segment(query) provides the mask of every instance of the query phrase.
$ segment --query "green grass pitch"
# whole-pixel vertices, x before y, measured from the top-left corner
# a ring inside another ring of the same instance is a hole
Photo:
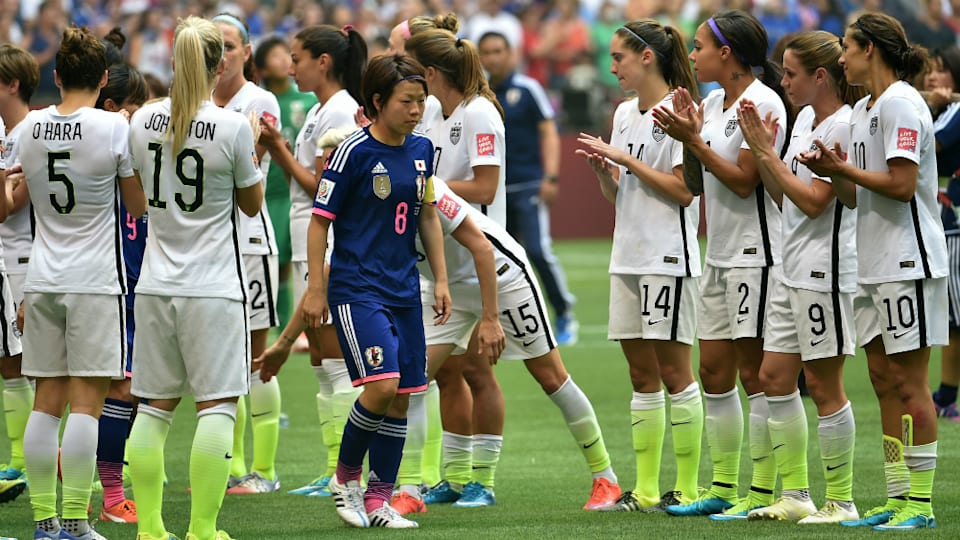
[[[789,523],[717,523],[704,518],[673,518],[665,515],[589,513],[580,509],[590,493],[590,475],[559,414],[519,362],[501,362],[496,369],[506,398],[507,418],[502,458],[498,471],[496,507],[464,510],[431,506],[428,513],[416,517],[422,528],[416,531],[348,530],[337,520],[331,500],[280,494],[226,497],[218,523],[237,539],[309,539],[325,537],[398,538],[602,538],[625,537],[658,539],[759,538],[869,538],[907,535],[833,527],[802,527]],[[578,345],[561,350],[569,371],[594,403],[622,488],[632,489],[635,476],[629,418],[630,387],[627,368],[618,346],[606,340],[608,285],[607,267],[610,245],[608,241],[559,242],[556,247],[578,301],[576,312],[582,326]],[[291,425],[281,433],[278,467],[285,490],[295,488],[313,479],[325,462],[315,405],[316,381],[303,354],[292,358],[281,374],[285,409]],[[861,513],[885,500],[881,455],[879,413],[862,354],[847,362],[846,389],[853,404],[858,426],[854,496]],[[939,460],[934,498],[938,529],[909,533],[918,538],[960,538],[960,468],[955,460],[960,456],[960,424],[941,423]],[[165,516],[168,529],[182,537],[189,521],[188,454],[196,420],[191,405],[180,406],[167,446],[167,470],[170,481],[165,493]],[[0,535],[31,539],[33,530],[27,493],[12,503],[0,506]],[[824,487],[820,469],[815,407],[805,399],[810,422],[810,456],[811,492],[818,504],[822,502]],[[135,525],[97,524],[99,531],[111,540],[135,538]],[[669,435],[664,450],[661,490],[671,489],[675,472]],[[699,484],[710,484],[710,462],[705,437]],[[749,484],[750,462],[745,444],[742,461],[741,493]],[[0,429],[0,463],[6,461],[8,448],[4,429]],[[932,385],[939,381],[939,350],[931,362]],[[97,516],[101,499],[95,495],[93,503]],[[252,449],[248,433],[248,460]]]

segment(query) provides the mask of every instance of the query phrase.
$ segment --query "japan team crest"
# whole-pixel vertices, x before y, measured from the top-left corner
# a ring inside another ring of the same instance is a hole
[[[872,136],[876,134],[878,127],[878,116],[873,116],[870,121],[869,130],[870,135]]]
[[[654,124],[652,130],[652,135],[653,139],[657,142],[661,142],[665,138],[666,134],[662,128],[656,124]]]
[[[461,138],[462,126],[458,123],[451,127],[450,131],[449,136],[451,143],[455,145],[458,144]]]
[[[382,364],[384,359],[382,347],[378,346],[372,346],[365,349],[365,358],[368,365],[375,369],[379,368]]]
[[[729,119],[725,127],[725,131],[724,132],[726,137],[730,137],[736,130],[738,126],[738,119]]]

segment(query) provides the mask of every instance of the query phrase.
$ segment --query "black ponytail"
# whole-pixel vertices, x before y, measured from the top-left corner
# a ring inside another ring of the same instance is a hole
[[[350,26],[340,29],[330,25],[316,25],[305,28],[295,35],[295,39],[300,40],[304,49],[309,51],[312,58],[317,58],[324,54],[330,55],[333,62],[332,76],[358,103],[363,101],[361,87],[362,77],[367,65],[367,47],[362,35]]]

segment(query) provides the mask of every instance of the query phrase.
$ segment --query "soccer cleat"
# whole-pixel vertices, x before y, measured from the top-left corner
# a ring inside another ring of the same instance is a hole
[[[733,503],[716,495],[712,491],[706,490],[695,500],[689,504],[679,505],[669,505],[664,509],[668,514],[676,516],[695,516],[712,515],[720,513],[734,506]]]
[[[444,480],[434,486],[424,495],[423,499],[425,504],[434,504],[453,503],[458,501],[461,497],[461,492],[456,490],[451,487],[448,481]]]
[[[265,478],[257,472],[251,472],[242,479],[240,483],[235,486],[227,489],[227,494],[256,494],[276,492],[280,490],[280,481],[278,476],[272,481]]]
[[[874,530],[881,531],[913,530],[917,529],[936,528],[936,521],[933,515],[927,515],[915,510],[902,510],[887,522],[873,527]]]
[[[709,519],[716,521],[725,521],[742,520],[747,519],[748,514],[752,511],[762,507],[756,506],[751,506],[749,497],[741,499],[736,505],[734,505],[720,513],[710,514]]]
[[[331,496],[328,486],[331,477],[327,476],[323,476],[315,479],[307,485],[288,491],[287,494],[328,497]]]
[[[419,528],[418,523],[404,517],[388,503],[384,502],[382,506],[369,514],[369,526],[383,528],[396,528],[400,529],[411,528]]]
[[[13,501],[26,489],[27,483],[22,479],[15,479],[13,480],[0,480],[0,504]]]
[[[904,507],[891,505],[888,503],[874,508],[866,512],[861,519],[855,520],[841,521],[840,525],[849,527],[872,527],[886,523],[893,518],[894,515]]]
[[[7,464],[2,464],[0,467],[0,481],[7,481],[20,479],[25,477],[25,470],[19,469],[11,466]]]
[[[605,478],[596,478],[593,482],[590,498],[584,506],[583,510],[601,510],[612,506],[616,504],[621,495],[621,489],[619,485],[611,482]]]
[[[470,482],[465,486],[461,496],[452,506],[456,508],[475,508],[495,505],[496,501],[493,490],[485,487],[481,484],[476,482]]]
[[[557,317],[555,322],[556,328],[555,336],[558,345],[567,346],[572,346],[576,344],[578,340],[579,323],[572,314]]]
[[[100,521],[107,521],[117,523],[137,523],[137,514],[136,503],[131,500],[125,500],[109,508],[102,508],[100,516]]]
[[[404,515],[416,513],[426,513],[427,509],[424,501],[413,496],[405,492],[400,492],[393,496],[390,501],[390,506],[394,508],[399,514]]]
[[[780,498],[772,505],[751,510],[747,515],[747,520],[798,521],[818,511],[815,505],[809,498],[803,500],[792,497],[786,496]]]
[[[670,491],[661,495],[660,502],[656,504],[654,508],[649,511],[665,512],[667,506],[681,505],[685,504],[681,491]]]
[[[935,400],[934,403],[937,415],[937,416],[951,422],[960,422],[960,411],[958,411],[956,402],[950,404],[946,406],[941,406]]]
[[[88,531],[81,535],[73,535],[67,532],[65,529],[61,528],[59,535],[59,540],[108,540],[96,531],[91,526]]]
[[[225,531],[219,530],[217,532],[214,540],[233,540],[231,536]],[[199,540],[197,536],[192,533],[188,532],[185,537],[185,540]]]
[[[34,540],[57,540],[60,538],[59,533],[51,533],[37,527],[34,534]]]
[[[341,520],[351,527],[365,528],[370,526],[370,520],[366,512],[364,501],[364,490],[359,481],[355,480],[340,484],[335,475],[328,484],[336,505],[336,511]]]
[[[148,533],[138,533],[136,540],[180,540],[177,536],[171,533],[167,532],[161,537],[156,537]]]
[[[598,509],[601,511],[606,512],[650,512],[654,511],[655,506],[644,507],[641,502],[632,491],[627,491],[622,494],[613,505]]]
[[[854,521],[859,520],[859,514],[853,502],[846,502],[842,503],[834,500],[827,500],[823,507],[819,510],[800,520],[798,524],[802,525],[815,524],[836,524],[845,521]]]

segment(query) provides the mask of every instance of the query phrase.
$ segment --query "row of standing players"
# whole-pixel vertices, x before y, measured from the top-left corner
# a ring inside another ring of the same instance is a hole
[[[739,55],[736,51],[749,50],[743,29],[756,21],[736,11],[717,15],[698,30],[696,50],[692,55],[700,81],[719,80],[725,91],[707,97],[699,114],[685,91],[677,90],[669,100],[671,88],[693,80],[684,80],[678,69],[680,62],[669,63],[670,57],[685,59],[686,53],[672,41],[674,31],[645,21],[625,25],[611,43],[614,67],[625,89],[638,90],[638,101],[629,101],[618,110],[611,146],[586,135],[583,140],[590,150],[585,152],[598,173],[604,194],[617,204],[618,215],[612,271],[611,320],[626,328],[610,328],[610,338],[620,340],[630,363],[636,391],[632,405],[636,424],[658,424],[662,443],[664,401],[662,392],[644,392],[651,384],[651,371],[655,390],[663,380],[671,394],[671,417],[676,440],[679,425],[697,426],[696,441],[699,449],[699,426],[703,421],[702,413],[691,412],[691,419],[676,421],[677,405],[694,400],[699,411],[699,392],[689,368],[689,346],[693,338],[695,311],[699,311],[701,345],[703,352],[701,374],[706,391],[708,439],[715,461],[713,485],[708,495],[698,498],[688,485],[689,476],[670,495],[679,504],[665,506],[668,512],[681,514],[706,513],[737,517],[783,517],[785,512],[813,514],[806,485],[805,454],[802,475],[795,455],[807,446],[789,438],[796,433],[798,397],[789,391],[791,383],[781,372],[799,372],[802,360],[816,360],[801,365],[813,376],[815,389],[835,389],[843,356],[853,351],[853,292],[849,283],[857,267],[849,255],[853,240],[854,214],[840,204],[854,206],[850,181],[866,188],[858,193],[862,218],[865,203],[883,216],[883,211],[900,217],[903,223],[885,221],[866,227],[875,232],[886,224],[885,239],[899,235],[916,250],[888,257],[886,252],[869,254],[868,267],[879,273],[878,277],[864,271],[864,253],[861,249],[860,280],[863,293],[858,300],[857,335],[867,347],[878,395],[890,399],[894,381],[898,392],[909,392],[919,364],[924,365],[929,346],[942,340],[937,314],[937,293],[925,289],[935,289],[946,269],[936,236],[937,226],[930,231],[926,195],[932,153],[927,151],[923,113],[898,111],[895,105],[887,105],[879,115],[875,106],[866,111],[866,100],[854,112],[863,109],[865,118],[859,123],[848,119],[849,125],[863,127],[863,143],[853,155],[854,166],[843,165],[843,121],[838,129],[834,113],[844,110],[843,100],[851,101],[836,67],[841,43],[824,35],[805,35],[811,42],[795,41],[785,56],[785,86],[797,104],[811,105],[799,114],[787,155],[797,157],[788,167],[775,151],[784,143],[786,113],[778,97],[749,73],[749,66],[763,66],[763,79],[771,86],[778,87],[773,66],[762,60]],[[936,454],[935,429],[931,439],[928,423],[918,422],[917,438],[897,444],[900,422],[926,415],[922,394],[901,397],[907,404],[907,416],[899,410],[883,411],[889,475],[890,501],[878,512],[868,513],[866,521],[879,526],[893,517],[890,527],[930,526],[934,523],[929,505],[929,494]],[[873,20],[869,18],[858,20],[845,37],[843,54],[846,79],[883,95],[893,89],[904,95],[892,101],[897,104],[909,103],[910,89],[898,81],[902,63],[912,50],[902,38],[897,48],[875,37],[880,29],[898,29],[897,23],[885,19]],[[755,467],[750,496],[742,501],[736,499],[737,468],[743,422],[735,392],[712,390],[728,381],[735,390],[736,364],[724,366],[739,357],[743,386],[760,385],[757,392],[751,392],[751,452],[765,457],[774,456],[772,439],[780,440],[775,462],[784,478],[784,497],[771,505],[777,471]],[[696,160],[704,164],[702,186],[706,199],[725,211],[714,211],[708,241],[707,263],[699,310],[696,306],[696,287],[683,284],[694,284],[700,264],[688,247],[696,226],[696,216],[688,210],[699,191],[697,181],[688,174]],[[831,442],[842,460],[852,456],[852,417],[840,386],[839,392],[813,390],[821,415],[821,434],[832,433]],[[419,41],[415,36],[406,44],[412,55],[429,67],[422,76],[431,94],[438,96],[441,107],[446,91],[444,65],[435,46],[445,41],[453,50],[470,47],[451,35],[427,31]],[[818,514],[855,516],[850,495],[852,462],[828,465],[828,503]],[[347,362],[352,378],[363,380],[366,369],[383,366],[392,354],[379,345],[363,346],[368,336],[354,335],[354,344],[348,338],[340,340],[356,362]],[[381,509],[363,505],[363,512],[355,507],[359,485],[353,486],[356,465],[344,461],[344,453],[357,455],[357,447],[341,449],[342,483],[334,482],[340,508],[365,524],[360,515],[372,517]],[[645,249],[621,249],[624,237],[635,243],[642,235],[636,228],[637,220],[627,219],[631,211],[648,203],[644,217],[646,223],[668,211],[673,212],[661,228],[642,228],[658,235]],[[366,408],[362,397],[345,428],[344,442],[363,443],[364,438],[347,432],[360,425],[390,424],[391,417],[377,419],[377,411]],[[314,213],[329,218],[338,214],[327,206],[334,198],[336,183],[349,181],[335,176],[335,172],[323,175]],[[636,492],[624,494],[615,506],[619,509],[645,509],[663,502],[655,490],[645,493],[639,481]],[[773,197],[780,198],[784,193],[784,263],[778,268],[779,209],[773,204]],[[383,201],[392,193],[389,175],[374,174],[372,193]],[[314,325],[326,302],[317,302],[316,294],[324,291],[318,287],[303,308]],[[470,132],[463,125],[456,133],[467,133],[466,142],[475,143],[478,153],[487,148],[485,133]],[[636,317],[636,310],[627,308],[652,304],[664,317]],[[669,223],[680,224],[675,245],[666,246],[662,239]],[[836,59],[810,58],[810,50],[824,50],[833,44]],[[822,250],[824,257],[805,257],[790,265],[790,256],[814,249]],[[766,127],[757,111],[771,111],[781,127]],[[884,206],[904,199],[912,214],[902,215]],[[338,320],[339,337],[343,338],[343,328],[377,327],[366,322],[354,327],[350,318]],[[813,140],[838,140],[839,154],[823,146],[811,147]],[[433,152],[413,171],[424,177],[433,163]],[[516,319],[507,315],[519,335],[517,320],[526,321],[522,302],[516,304]],[[893,276],[918,279],[896,288],[883,280]],[[367,491],[368,500],[381,501],[377,496],[384,486],[370,486]],[[909,176],[912,162],[912,189],[904,192],[901,174]],[[814,174],[798,184],[793,176],[805,168]],[[859,171],[873,167],[888,173],[860,177]],[[397,516],[388,515],[378,523],[405,524]],[[750,352],[758,352],[761,345],[765,350],[763,366]],[[835,189],[838,200],[825,220],[823,210],[832,203]],[[580,438],[562,403],[558,403],[576,437]],[[393,221],[394,232],[399,234],[400,220],[399,205]],[[369,136],[356,134],[349,140],[359,146]],[[623,203],[630,187],[636,192],[631,205]],[[654,455],[659,462],[659,449],[653,444],[644,464]],[[492,475],[488,486],[474,487],[474,492],[485,489],[492,498]],[[341,149],[341,162],[350,163],[351,152]],[[550,341],[547,321],[540,314],[546,340]],[[491,153],[497,154],[496,137],[489,140]],[[462,205],[438,204],[438,208],[462,209]],[[297,63],[297,49],[306,50],[295,39],[293,51]],[[880,192],[886,199],[871,200],[872,191]],[[480,326],[481,350],[492,350],[483,346],[484,326]],[[877,133],[881,133],[874,148],[867,148]],[[564,380],[552,397],[573,381]],[[595,487],[606,479],[600,469]],[[871,304],[878,306],[878,313],[870,318]],[[883,370],[879,362],[889,363],[894,370]],[[888,316],[886,327],[879,322],[879,315]],[[338,310],[334,318],[353,315]],[[607,159],[622,167],[617,173]],[[616,305],[632,297],[632,305]],[[585,451],[596,445],[591,441],[585,442]],[[656,299],[645,297],[653,287]],[[905,482],[904,469],[910,469],[909,481]],[[833,475],[835,482],[830,482],[830,472],[846,469]],[[380,343],[381,336],[373,336],[371,343]],[[379,162],[367,172],[376,174]],[[487,444],[485,459],[493,453]],[[389,379],[372,377],[370,383]],[[781,458],[793,446],[792,455]],[[832,429],[822,429],[828,420]],[[752,360],[756,365],[751,373],[749,367]],[[649,85],[659,77],[660,85]],[[449,196],[442,187],[437,193]],[[538,377],[549,394],[547,383]],[[909,488],[909,505],[904,501]],[[642,452],[638,451],[638,472]],[[681,386],[688,374],[689,384]],[[404,83],[418,84],[415,78]],[[692,487],[696,486],[695,466]],[[831,403],[841,395],[841,403]],[[392,436],[401,430],[394,426]],[[727,101],[725,94],[736,95]],[[428,318],[427,333],[432,333]],[[664,90],[654,97],[655,89]],[[882,334],[882,343],[874,339]],[[888,52],[892,47],[899,55]],[[764,187],[757,188],[760,178]],[[761,324],[766,318],[768,329]],[[453,339],[449,349],[458,343]],[[706,124],[712,124],[712,134]]]

